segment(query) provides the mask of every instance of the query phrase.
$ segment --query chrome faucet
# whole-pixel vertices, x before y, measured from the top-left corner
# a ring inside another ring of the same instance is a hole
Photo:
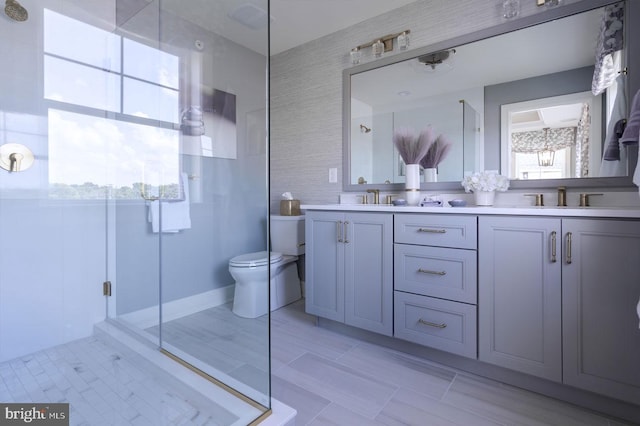
[[[373,204],[379,204],[379,189],[369,189],[365,192],[369,193],[373,193]]]
[[[564,186],[559,186],[557,192],[558,190],[558,201],[557,206],[567,206],[566,199],[566,187]]]

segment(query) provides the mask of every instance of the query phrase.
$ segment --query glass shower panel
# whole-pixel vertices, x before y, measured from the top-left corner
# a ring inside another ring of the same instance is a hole
[[[162,0],[152,4],[118,1],[118,32],[122,37],[122,90],[119,117],[130,117],[136,127],[125,135],[122,156],[114,154],[114,160],[128,165],[115,173],[132,176],[121,197],[115,199],[115,305],[116,318],[142,335],[153,339],[170,355],[243,396],[262,412],[270,408],[269,314],[255,319],[241,318],[232,313],[234,281],[228,270],[229,260],[238,255],[267,249],[268,203],[266,119],[267,89],[267,1],[253,3],[252,11],[265,10],[264,27],[246,30],[241,41],[232,41],[235,35],[224,30],[231,25],[229,16],[242,2],[226,2],[224,8],[219,2]],[[265,267],[264,282],[268,286],[269,274]],[[269,300],[260,301],[267,307]]]
[[[229,272],[229,260],[238,255],[266,250],[268,242],[268,216],[266,128],[266,79],[267,1],[253,3],[252,11],[265,10],[263,27],[244,30],[251,39],[241,44],[230,39],[224,28],[239,23],[229,21],[232,11],[248,6],[242,1],[228,2],[225,12],[211,2],[195,2],[192,10],[177,12],[178,1],[162,0],[160,16],[160,35],[162,50],[180,57],[180,128],[179,135],[180,157],[179,191],[175,199],[161,202],[159,210],[161,217],[160,245],[162,314],[159,329],[162,348],[264,407],[270,407],[269,314],[250,319],[233,314],[234,279]],[[199,18],[202,13],[217,13],[210,21]],[[263,282],[268,287],[269,273],[265,266]],[[258,302],[268,307],[268,298]],[[262,51],[255,52],[256,40]]]
[[[480,137],[481,131],[480,115],[466,100],[460,100],[463,107],[463,166],[464,176],[472,173],[478,170],[479,159],[478,158],[480,147]]]

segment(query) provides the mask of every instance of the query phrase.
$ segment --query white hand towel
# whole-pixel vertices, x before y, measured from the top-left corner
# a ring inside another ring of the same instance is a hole
[[[162,204],[158,201],[153,201],[149,203],[149,212],[148,219],[152,226],[152,233],[158,233],[161,227],[163,233],[175,233],[185,229],[191,229],[188,177],[184,172],[181,176],[181,185],[183,189],[184,199],[179,201],[162,201]],[[160,225],[160,216],[163,218]],[[160,207],[162,210],[160,213]]]

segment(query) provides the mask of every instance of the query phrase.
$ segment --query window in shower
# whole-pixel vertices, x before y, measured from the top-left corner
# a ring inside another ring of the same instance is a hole
[[[141,195],[166,198],[181,198],[179,160],[179,57],[46,9],[44,15],[44,97],[54,107],[49,109],[49,179],[51,197],[88,199],[109,196],[123,199],[139,199]]]

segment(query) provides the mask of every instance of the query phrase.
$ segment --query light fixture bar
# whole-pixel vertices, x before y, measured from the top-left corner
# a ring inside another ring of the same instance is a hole
[[[371,47],[374,55],[377,58],[382,56],[384,52],[393,51],[393,40],[397,38],[398,47],[402,50],[406,50],[409,45],[409,38],[410,30],[405,30],[397,33],[389,34],[384,36],[375,38],[370,42],[362,44],[351,49],[350,55],[353,64],[359,64],[362,57],[362,50]]]
[[[403,34],[410,34],[410,30],[404,30],[404,31],[375,38],[370,42],[357,46],[354,48],[359,50],[370,47],[379,41],[381,41],[384,45],[384,51],[387,52],[393,50],[393,40],[399,36]]]

